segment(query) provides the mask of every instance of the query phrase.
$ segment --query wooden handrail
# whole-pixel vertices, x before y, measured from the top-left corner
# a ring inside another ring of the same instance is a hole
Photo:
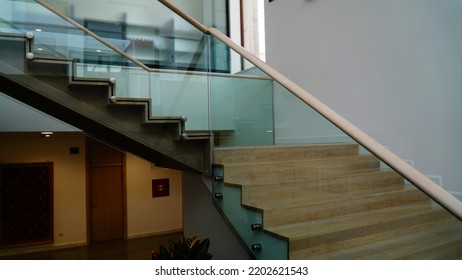
[[[194,18],[190,16],[175,5],[169,1],[159,0],[157,0],[181,17],[205,34],[208,34],[208,27],[207,27]]]
[[[206,28],[206,34],[210,34],[218,39],[256,66],[317,112],[356,141],[374,155],[393,169],[398,173],[436,201],[460,220],[462,220],[462,202],[406,162],[374,139],[330,108],[305,90],[277,71],[241,46],[237,44],[224,34],[215,28]],[[198,22],[182,11],[168,0],[158,0],[189,22],[193,21]]]

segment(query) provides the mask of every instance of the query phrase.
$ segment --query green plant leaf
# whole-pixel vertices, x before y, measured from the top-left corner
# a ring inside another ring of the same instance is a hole
[[[177,260],[208,260],[213,257],[208,251],[210,244],[210,240],[208,239],[201,240],[199,236],[193,236],[187,238],[183,237],[176,241],[170,240],[168,242],[168,249],[164,245],[159,246],[159,254],[153,254],[153,259],[161,259],[168,260],[166,259]]]

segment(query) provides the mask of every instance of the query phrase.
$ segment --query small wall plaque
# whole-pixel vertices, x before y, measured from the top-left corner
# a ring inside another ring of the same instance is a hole
[[[80,154],[80,150],[79,147],[70,147],[69,149],[69,153],[72,155],[76,155]]]
[[[152,197],[163,197],[168,196],[170,195],[169,186],[169,179],[153,179],[152,182]]]

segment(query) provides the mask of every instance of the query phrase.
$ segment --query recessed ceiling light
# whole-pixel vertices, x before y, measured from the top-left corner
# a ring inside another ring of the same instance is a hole
[[[102,51],[99,49],[97,49],[96,52],[100,53]]]
[[[50,138],[53,134],[53,132],[41,132],[40,135],[41,133],[41,137],[46,138]]]
[[[40,28],[36,28],[35,31],[40,32],[44,31]]]

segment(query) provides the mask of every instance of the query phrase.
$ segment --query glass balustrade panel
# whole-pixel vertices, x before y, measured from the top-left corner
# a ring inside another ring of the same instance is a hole
[[[79,62],[77,68],[79,75],[101,78],[115,78],[117,82],[115,95],[119,98],[151,98],[151,111],[152,117],[187,117],[186,130],[209,130],[209,95],[208,86],[209,80],[205,74],[209,69],[209,59],[210,55],[208,38],[195,28],[157,1],[133,1],[128,4],[111,2],[77,1],[62,1],[59,5],[54,1],[43,1],[68,16],[103,39],[122,52],[151,68],[150,72],[146,71],[128,59],[119,54],[113,55],[114,51],[86,34],[85,52],[79,52]],[[100,14],[100,10],[106,10],[108,13]],[[219,64],[222,68],[227,69],[227,65]]]
[[[209,27],[213,27],[219,30],[227,35],[229,30],[228,25],[229,14],[228,10],[229,0],[174,0],[170,1],[180,9],[185,12],[190,16],[201,23],[205,26]]]
[[[168,39],[176,40],[177,33],[183,36],[193,36],[185,41],[176,43],[175,63],[170,65],[165,64],[161,67],[147,63],[145,65],[159,67],[154,71],[147,71],[106,45],[80,30],[60,17],[33,1],[24,1],[19,5],[13,1],[8,1],[9,6],[6,10],[11,11],[12,16],[4,20],[14,25],[17,33],[33,32],[34,36],[32,51],[37,57],[44,57],[56,59],[68,59],[74,62],[72,75],[78,80],[102,78],[116,80],[116,90],[114,94],[119,98],[151,98],[151,110],[153,117],[185,116],[188,120],[186,126],[187,130],[209,130],[208,78],[203,71],[208,71],[209,47],[208,38],[189,26],[179,17],[169,17],[167,21],[174,21],[179,26],[188,27],[176,31],[172,29],[172,33],[158,42],[162,44]],[[118,38],[107,35],[101,37],[113,47],[121,51],[125,50],[136,45],[135,41],[128,39],[126,34]],[[68,1],[52,7],[67,14],[86,2],[76,2]],[[156,4],[154,8],[164,10],[163,14],[171,14],[170,10],[161,5]],[[85,20],[77,17],[76,21],[85,26]],[[151,43],[144,42],[144,48]],[[122,8],[118,6],[120,13]],[[10,29],[1,32],[11,31]]]
[[[57,2],[52,0],[45,0],[45,2],[90,30],[105,40],[112,42],[121,50],[151,68],[162,69],[196,71],[209,71],[208,56],[204,54],[204,49],[209,46],[204,46],[203,34],[193,26],[159,2],[150,0],[135,0],[128,3],[84,0],[69,0]],[[199,18],[208,18],[208,12],[216,9],[220,10],[218,3],[204,3],[200,1],[179,1],[180,6]],[[213,16],[210,20],[214,21]]]
[[[25,20],[24,15],[25,6],[27,5],[27,2],[22,2],[10,0],[2,1],[2,7],[0,10],[0,32],[5,33],[14,33],[23,34],[24,32],[23,24]]]
[[[38,63],[54,62],[53,63],[69,64],[69,70],[60,72],[54,71],[53,75],[71,76],[74,82],[85,82],[103,78],[115,81],[117,89],[115,93],[118,97],[150,98],[150,78],[149,73],[110,47],[92,37],[36,2],[29,0],[27,1],[6,1],[5,10],[2,9],[2,22],[5,27],[8,22],[9,29],[2,28],[2,32],[12,32],[25,35],[29,33],[34,35],[27,52],[34,53],[34,60]],[[128,46],[128,42],[123,40],[109,39],[108,43],[116,48],[123,49]],[[45,66],[42,70],[33,72],[34,75],[50,75]]]
[[[176,117],[187,117],[186,129],[190,131],[194,130],[201,131],[210,130],[209,119],[209,96],[208,89],[209,77],[202,72],[184,72],[180,71],[170,72],[161,70],[150,74],[151,81],[150,82],[151,90],[152,108],[152,115],[155,117],[165,117],[169,116]]]
[[[210,74],[211,110],[211,118],[212,128],[215,138],[215,145],[221,147],[267,145],[274,145],[274,132],[273,99],[274,83],[267,75],[253,65],[244,69],[244,65],[249,65],[242,57],[219,40],[213,38],[211,41],[211,64],[218,64],[222,61],[230,61],[223,65],[229,65],[229,69],[221,68],[220,73],[215,72]]]

